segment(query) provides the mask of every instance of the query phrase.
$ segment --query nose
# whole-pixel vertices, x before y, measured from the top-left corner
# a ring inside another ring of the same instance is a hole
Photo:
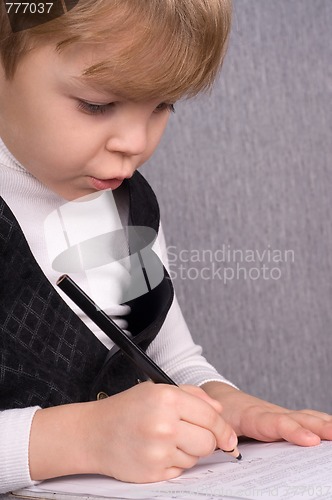
[[[112,133],[108,139],[106,147],[110,152],[115,152],[120,153],[126,156],[132,156],[141,155],[146,150],[148,143],[148,126],[146,120],[140,120],[124,122],[118,125],[115,132]]]

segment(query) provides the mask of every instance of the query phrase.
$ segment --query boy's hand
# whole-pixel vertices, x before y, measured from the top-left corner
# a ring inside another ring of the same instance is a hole
[[[238,436],[244,436],[267,442],[285,440],[301,446],[311,446],[318,445],[322,439],[328,440],[332,440],[332,416],[327,414],[312,410],[308,410],[292,411],[259,399],[237,390],[225,384],[217,382],[210,382],[203,386],[204,390],[212,397],[221,402],[223,406],[223,417],[232,427],[236,432]]]
[[[146,382],[91,406],[91,426],[100,426],[100,433],[89,441],[89,451],[95,458],[95,472],[111,476],[124,481],[141,483],[165,480],[179,476],[182,471],[195,465],[200,457],[211,454],[217,446],[226,449],[233,449],[237,444],[236,434],[220,416],[221,405],[208,396],[202,389],[190,386],[177,387]]]
[[[94,473],[108,475],[124,481],[141,483],[165,480],[179,476],[184,469],[192,467],[200,457],[208,455],[217,447],[228,450],[233,449],[237,444],[236,434],[220,415],[222,409],[220,404],[207,395],[202,389],[190,386],[175,387],[173,386],[146,382],[106,399],[100,401],[61,406],[37,411],[33,421],[30,442],[30,467],[32,479],[38,480],[62,475],[82,473]]]

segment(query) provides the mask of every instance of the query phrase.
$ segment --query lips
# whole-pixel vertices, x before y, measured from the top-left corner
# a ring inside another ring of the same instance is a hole
[[[90,177],[90,181],[93,188],[97,190],[105,190],[109,189],[114,190],[118,188],[122,183],[124,179],[124,178],[103,179],[99,179],[94,177]]]

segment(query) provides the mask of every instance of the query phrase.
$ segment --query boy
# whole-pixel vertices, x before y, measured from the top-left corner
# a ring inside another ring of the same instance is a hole
[[[173,103],[182,97],[194,95],[211,85],[222,63],[229,33],[231,5],[225,0],[80,0],[71,11],[47,23],[13,33],[3,2],[1,8],[0,136],[1,140],[1,266],[2,280],[0,294],[1,358],[0,398],[1,410],[0,491],[5,492],[51,477],[80,473],[106,474],[125,481],[140,482],[158,481],[175,477],[218,447],[229,451],[237,445],[237,436],[244,435],[267,441],[283,439],[305,446],[318,445],[321,439],[332,439],[332,420],[330,416],[309,410],[293,412],[242,393],[215,371],[201,356],[199,347],[192,342],[165,272],[163,280],[147,293],[121,302],[121,293],[107,304],[107,312],[130,334],[134,335],[148,353],[182,388],[148,383],[135,384],[138,374],[116,354],[106,366],[104,361],[112,344],[82,315],[78,319],[71,310],[80,314],[67,299],[56,294],[55,283],[60,271],[47,256],[48,247],[59,243],[44,228],[44,221],[74,202],[77,226],[81,228],[81,213],[105,192],[112,196],[106,202],[112,217],[97,210],[92,226],[102,217],[103,225],[114,231],[131,226],[145,226],[157,232],[161,259],[167,265],[167,259],[157,204],[150,187],[136,171],[153,153],[166,126]],[[119,258],[105,279],[123,290],[135,280]],[[97,290],[104,286],[105,276],[85,267],[77,273],[78,281]],[[111,397],[100,400],[102,392]],[[86,233],[92,231],[86,222]]]

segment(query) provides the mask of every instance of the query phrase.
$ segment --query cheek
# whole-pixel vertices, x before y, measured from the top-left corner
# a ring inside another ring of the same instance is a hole
[[[26,113],[24,113],[28,121],[28,125],[33,134],[43,138],[43,142],[57,150],[63,146],[73,145],[75,147],[79,148],[79,144],[86,145],[91,141],[91,127],[82,118],[71,101],[58,96],[52,96],[42,95],[39,99],[38,105],[35,105],[36,100],[31,97],[27,100]]]
[[[69,162],[82,159],[94,155],[99,146],[98,135],[95,129],[80,118],[80,116],[71,110],[60,110],[55,107],[48,113],[44,113],[39,118],[35,115],[37,122],[34,127],[32,124],[30,129],[34,137],[30,142],[35,144],[35,148],[40,142],[40,137],[42,139],[44,155],[50,155],[54,160],[65,156]],[[33,115],[30,115],[31,120]]]

